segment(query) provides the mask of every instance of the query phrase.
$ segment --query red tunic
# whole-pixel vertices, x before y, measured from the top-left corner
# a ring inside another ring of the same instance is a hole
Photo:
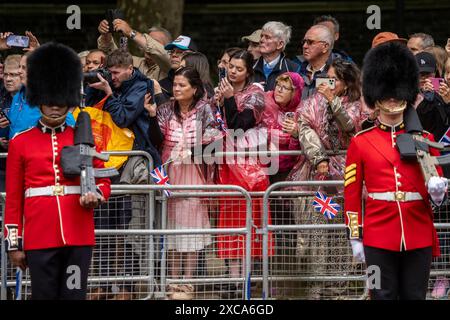
[[[404,132],[403,126],[393,129],[383,125],[362,132],[353,138],[348,149],[346,163],[344,200],[345,220],[350,233],[350,238],[363,238],[363,245],[394,251],[410,250],[433,246],[433,255],[439,255],[439,249],[436,232],[433,223],[433,214],[427,190],[419,163],[415,161],[405,161],[400,159],[400,154],[395,144],[396,136]],[[422,200],[406,201],[396,201],[374,200],[369,196],[365,201],[365,209],[363,217],[361,200],[363,195],[363,182],[367,189],[367,193],[394,192],[399,191],[420,193]],[[439,155],[438,150],[430,148],[430,154]],[[433,136],[427,133],[422,135],[433,141]],[[437,167],[438,173],[442,174],[441,168]],[[359,231],[358,225],[362,230],[362,235]],[[356,219],[351,219],[352,215]]]
[[[64,177],[60,163],[61,150],[64,146],[73,145],[74,128],[63,126],[54,130],[36,127],[15,136],[10,142],[7,160],[6,183],[5,234],[5,238],[8,239],[8,231],[17,228],[17,234],[19,238],[23,235],[23,249],[27,250],[51,248],[70,246],[95,246],[93,210],[81,207],[79,202],[80,194],[69,194],[61,196],[47,196],[25,197],[24,192],[29,188],[45,187],[54,185],[79,186],[79,178],[69,179]],[[110,180],[106,178],[96,179],[98,186],[106,200],[110,194]],[[94,160],[94,167],[99,168],[103,167],[103,162],[99,160]]]

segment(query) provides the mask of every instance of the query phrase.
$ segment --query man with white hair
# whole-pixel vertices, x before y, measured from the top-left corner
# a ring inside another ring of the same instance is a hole
[[[291,32],[291,27],[277,21],[269,21],[262,28],[261,37],[259,45],[261,56],[255,63],[253,67],[254,71],[254,81],[261,83],[264,87],[265,91],[270,91],[275,89],[275,79],[284,72],[299,72],[299,65],[286,58],[284,52],[286,45],[289,43],[292,31]]]
[[[332,61],[336,58],[332,53],[334,42],[334,36],[328,27],[318,24],[320,25],[313,25],[306,33],[302,41],[303,54],[304,60],[300,66],[300,73],[305,81],[305,87],[302,94],[302,99],[307,98],[315,92],[315,80],[318,75],[322,75],[326,73]]]

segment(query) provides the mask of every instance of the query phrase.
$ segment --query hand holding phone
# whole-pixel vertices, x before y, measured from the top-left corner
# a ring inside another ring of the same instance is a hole
[[[109,28],[109,33],[113,33],[115,31],[114,28],[113,21],[116,19],[120,19],[124,20],[125,18],[125,16],[123,12],[119,9],[107,9],[106,12],[105,16],[105,20],[107,20]]]
[[[294,121],[295,115],[295,113],[293,112],[285,112],[284,115],[283,123],[282,124],[281,123],[283,132],[290,133],[288,134],[295,135],[296,131],[296,125]]]
[[[9,126],[10,125],[10,121],[6,114],[3,110],[0,110],[0,128],[5,128]]]

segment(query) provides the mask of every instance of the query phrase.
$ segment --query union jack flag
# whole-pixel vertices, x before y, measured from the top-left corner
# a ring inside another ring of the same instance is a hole
[[[450,126],[445,133],[439,141],[439,143],[441,143],[445,146],[449,146],[450,144]],[[441,153],[442,155],[450,153],[448,152],[442,152],[441,150]]]
[[[156,168],[150,173],[152,177],[154,182],[159,185],[170,185],[169,182],[169,178],[163,167],[164,166],[160,166]],[[164,192],[168,198],[171,194],[170,191],[166,190],[164,190]]]
[[[222,118],[222,117],[221,113],[219,109],[217,109],[215,113],[216,122],[219,124],[222,131],[226,131],[225,124]]]
[[[316,194],[313,203],[314,209],[322,214],[328,219],[332,219],[336,216],[340,209],[339,205],[333,201],[331,197],[328,197],[320,192],[316,192]]]

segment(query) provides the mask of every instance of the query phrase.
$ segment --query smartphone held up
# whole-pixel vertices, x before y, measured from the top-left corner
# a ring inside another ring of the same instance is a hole
[[[431,82],[433,86],[434,91],[439,91],[440,83],[444,81],[444,79],[442,78],[430,78]]]
[[[285,112],[284,117],[284,119],[294,120],[295,114],[294,112]]]
[[[226,68],[219,68],[219,82],[223,81],[222,80],[222,79],[227,78],[227,72]]]
[[[25,48],[29,47],[29,44],[30,40],[28,36],[13,35],[9,35],[6,39],[6,42],[7,46],[12,47],[16,47]]]
[[[334,78],[316,78],[315,83],[315,87],[317,88],[322,84],[324,83],[325,84],[331,89],[335,89],[336,81]]]

